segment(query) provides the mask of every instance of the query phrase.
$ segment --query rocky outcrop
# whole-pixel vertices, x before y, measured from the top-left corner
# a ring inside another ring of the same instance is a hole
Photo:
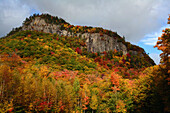
[[[90,52],[101,52],[108,51],[116,49],[118,51],[122,51],[124,55],[127,54],[127,49],[125,45],[121,42],[118,42],[116,37],[111,37],[105,34],[102,35],[102,36],[98,33],[78,33],[77,36],[79,36],[85,40],[87,46],[87,50]],[[72,36],[75,34],[72,34],[69,32],[65,30],[60,30],[60,25],[49,24],[45,22],[45,20],[39,17],[37,17],[28,25],[24,25],[22,28],[22,30],[32,30],[41,31],[47,33],[53,33],[51,34],[57,33],[59,35],[68,36]]]
[[[37,17],[33,20],[32,21],[29,25],[24,25],[22,28],[22,30],[32,30],[41,31],[47,33],[57,33],[60,29],[60,25],[48,24],[45,22],[45,20],[39,17]]]
[[[121,51],[124,53],[122,54],[127,54],[127,49],[125,45],[120,42],[117,42],[117,39],[104,34],[103,37],[102,35],[101,37],[99,33],[91,33],[93,34],[88,33],[84,33],[83,35],[82,33],[82,37],[86,39],[87,49],[89,51],[95,52],[99,52],[108,51],[116,49],[117,51]]]

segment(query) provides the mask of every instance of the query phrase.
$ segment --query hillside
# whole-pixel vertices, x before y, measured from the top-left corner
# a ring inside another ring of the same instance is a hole
[[[126,40],[117,34],[118,33],[101,28],[82,26],[77,26],[71,25],[63,19],[46,14],[38,15],[33,15],[26,19],[21,27],[13,29],[6,37],[0,38],[0,84],[1,88],[0,93],[0,112],[80,112],[84,112],[89,113],[94,112],[111,112],[116,113],[120,112],[124,113],[129,112],[133,113],[153,112],[157,111],[161,113],[163,109],[168,109],[168,104],[163,106],[162,103],[168,103],[168,93],[164,91],[168,89],[167,84],[162,84],[166,77],[163,70],[167,70],[165,66],[162,65],[156,66],[152,59],[145,53],[144,49],[125,41]],[[165,89],[160,89],[163,85]]]
[[[135,45],[130,44],[130,43],[125,41],[124,36],[123,38],[121,37],[115,32],[110,31],[102,28],[92,27],[82,26],[78,26],[70,25],[69,23],[62,19],[57,17],[54,17],[48,14],[44,14],[40,15],[35,15],[31,16],[24,21],[23,26],[22,26],[19,28],[17,28],[10,32],[9,35],[16,31],[24,31],[28,30],[41,32],[55,34],[61,37],[73,37],[72,39],[74,39],[74,37],[79,37],[83,41],[80,46],[81,50],[85,45],[85,50],[86,48],[87,52],[97,53],[101,53],[111,51],[116,51],[120,53],[120,55],[125,55],[129,54],[133,56],[137,56],[141,58],[142,59],[144,58],[146,62],[144,65],[144,66],[148,66],[155,65],[154,61],[147,55],[143,49]],[[66,38],[66,42],[63,43],[67,43],[68,40]]]

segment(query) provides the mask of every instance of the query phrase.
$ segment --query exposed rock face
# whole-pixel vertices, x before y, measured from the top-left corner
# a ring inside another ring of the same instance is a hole
[[[81,36],[81,38],[85,39],[85,41],[87,45],[87,50],[93,52],[101,52],[108,51],[116,49],[117,51],[121,51],[124,53],[122,54],[127,54],[127,50],[126,46],[122,43],[117,41],[118,40],[114,37],[111,37],[105,34],[102,36],[101,37],[99,33],[82,33],[84,34],[78,33],[77,36]],[[74,35],[65,30],[60,30],[60,25],[48,24],[45,21],[45,20],[39,17],[37,17],[28,25],[24,25],[22,28],[22,30],[32,30],[41,31],[47,33],[52,33],[52,34],[56,33],[60,35],[67,36],[72,36]]]
[[[25,24],[22,28],[22,30],[32,30],[41,31],[47,33],[57,33],[59,31],[60,27],[60,25],[48,24],[45,22],[45,20],[39,17],[36,17],[30,24],[26,26]]]
[[[117,39],[104,34],[103,36],[99,36],[101,35],[98,33],[91,33],[93,34],[88,33],[84,33],[83,35],[82,33],[82,38],[83,36],[86,40],[87,48],[88,51],[97,52],[99,52],[108,51],[116,49],[117,51],[121,51],[124,53],[122,54],[127,54],[127,49],[125,45],[120,42],[117,42]]]

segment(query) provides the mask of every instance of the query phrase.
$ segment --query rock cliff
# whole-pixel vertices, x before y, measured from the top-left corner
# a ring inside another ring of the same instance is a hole
[[[92,52],[96,53],[97,52],[101,53],[101,55],[107,51],[118,51],[120,55],[127,55],[129,54],[134,56],[138,56],[138,58],[143,58],[147,60],[151,65],[155,65],[154,61],[145,53],[144,49],[138,46],[134,45],[133,46],[130,42],[126,42],[124,38],[120,36],[115,32],[98,27],[84,26],[75,26],[70,24],[61,18],[59,18],[56,16],[52,16],[48,14],[43,14],[39,15],[33,14],[35,15],[31,16],[24,21],[22,26],[18,28],[13,29],[7,36],[14,34],[15,32],[22,31],[30,30],[33,31],[37,31],[47,33],[56,34],[60,36],[73,37],[77,37],[81,38],[84,42],[82,49],[85,46],[88,52]]]
[[[122,54],[127,54],[127,49],[125,45],[121,42],[118,42],[118,39],[116,37],[112,37],[105,34],[104,33],[101,37],[100,33],[77,33],[76,35],[80,37],[84,39],[85,39],[86,44],[87,46],[87,50],[91,52],[101,52],[108,51],[116,49],[117,51],[121,51],[124,53]],[[58,25],[46,23],[46,22],[43,18],[37,17],[36,18],[32,20],[29,24],[25,25],[22,26],[22,30],[34,30],[43,32],[47,33],[51,33],[53,34],[55,33],[59,35],[68,36],[72,36],[76,34],[74,34],[66,30],[61,30],[61,25]]]

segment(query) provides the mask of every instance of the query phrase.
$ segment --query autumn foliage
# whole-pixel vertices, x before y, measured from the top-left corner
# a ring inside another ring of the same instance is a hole
[[[169,77],[168,75],[170,75],[170,32],[170,28],[166,28],[166,29],[161,31],[163,32],[160,38],[159,36],[158,39],[157,44],[153,47],[157,47],[159,51],[160,50],[163,52],[160,54],[161,60],[161,64],[165,66],[165,70],[164,70],[166,75],[167,75],[167,79],[169,82],[168,84],[170,84],[170,80],[170,76]],[[170,16],[168,19],[168,23],[169,21]]]
[[[19,31],[13,32],[8,36],[0,39],[0,112],[33,112],[76,113],[92,113],[153,113],[157,112],[159,113],[170,112],[169,105],[169,87],[168,83],[169,65],[169,29],[165,29],[163,34],[159,39],[156,46],[159,49],[163,51],[161,58],[162,65],[152,66],[152,63],[147,62],[149,58],[145,56],[141,58],[139,55],[133,55],[130,51],[126,54],[124,54],[120,51],[117,50],[100,52],[95,53],[87,51],[86,42],[78,36],[61,36],[56,34],[52,34],[34,31]],[[100,28],[85,27],[79,26],[74,26],[57,17],[53,17],[49,15],[34,15],[25,21],[27,25],[35,16],[39,16],[46,19],[47,22],[57,24],[61,24],[62,29],[68,30],[74,33],[83,32],[94,33],[98,32],[102,38],[105,35],[113,35],[117,36],[118,35],[114,32]],[[118,37],[122,43],[126,43],[128,50],[137,50],[144,55],[143,50],[138,47],[125,42],[121,37]]]

